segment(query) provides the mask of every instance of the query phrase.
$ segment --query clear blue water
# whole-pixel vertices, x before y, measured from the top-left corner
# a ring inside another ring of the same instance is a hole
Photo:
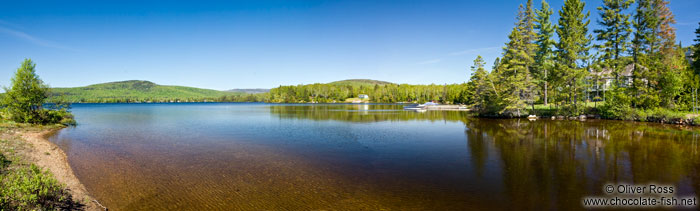
[[[299,105],[244,103],[185,103],[181,104],[74,104],[72,110],[78,123],[78,127],[62,129],[50,139],[64,149],[76,174],[91,194],[112,210],[117,210],[288,209],[375,210],[379,209],[410,210],[519,209],[581,209],[581,196],[600,194],[604,184],[612,182],[643,183],[651,180],[676,185],[680,195],[694,195],[700,187],[700,159],[697,142],[700,138],[696,131],[667,125],[595,120],[585,122],[542,120],[537,121],[477,119],[458,111],[430,111],[423,113],[402,110],[402,105]]]

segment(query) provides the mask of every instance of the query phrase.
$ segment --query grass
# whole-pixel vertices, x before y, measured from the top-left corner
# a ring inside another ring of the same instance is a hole
[[[535,104],[535,109],[538,110],[551,110],[556,109],[556,105],[551,103],[546,106],[543,104]],[[604,105],[604,101],[599,101],[601,102],[585,102],[584,104],[585,108],[592,108],[599,107],[603,105]],[[528,106],[528,109],[532,108]]]
[[[23,152],[30,149],[28,145],[13,131],[28,131],[43,130],[54,127],[61,127],[57,126],[36,127],[25,124],[19,124],[3,121],[0,125],[0,210],[67,210],[78,209],[84,205],[74,201],[63,185],[58,182],[50,172],[30,162]]]
[[[700,125],[700,114],[696,114],[688,111],[675,111],[661,108],[644,110],[642,109],[634,109],[630,108],[629,112],[623,116],[612,117],[612,119],[630,120],[646,122],[676,123],[682,122],[693,125]],[[556,116],[558,111],[554,104],[550,104],[546,106],[542,104],[535,104],[535,113],[539,116]],[[590,114],[599,115],[599,109],[605,105],[604,101],[595,103],[593,102],[588,102],[584,103],[586,114]],[[529,110],[531,107],[528,107]]]

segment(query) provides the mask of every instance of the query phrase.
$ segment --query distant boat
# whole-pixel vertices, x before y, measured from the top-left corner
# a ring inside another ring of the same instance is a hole
[[[407,106],[403,106],[404,110],[408,110],[425,111],[427,108],[427,106],[435,106],[439,105],[439,104],[432,102],[427,102],[423,104],[415,104]]]
[[[469,111],[469,110],[466,106],[462,105],[441,105],[437,103],[431,102],[426,102],[428,103],[420,104],[415,104],[403,107],[404,110],[413,110],[417,111],[434,110],[454,110],[465,111]]]

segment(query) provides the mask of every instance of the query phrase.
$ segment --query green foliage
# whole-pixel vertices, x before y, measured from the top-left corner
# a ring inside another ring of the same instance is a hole
[[[632,31],[629,19],[630,15],[623,12],[635,1],[631,0],[603,0],[603,5],[597,8],[602,19],[597,22],[604,28],[593,30],[597,34],[595,38],[603,43],[594,46],[603,53],[600,58],[602,61],[603,67],[612,68],[616,80],[620,78],[621,71],[624,67],[626,62],[622,58],[622,56],[626,51],[629,44],[629,36]]]
[[[499,90],[496,86],[495,79],[496,74],[490,74],[484,69],[485,63],[480,55],[474,61],[474,66],[472,66],[472,75],[469,82],[467,84],[467,88],[464,93],[468,93],[469,95],[465,97],[472,110],[481,116],[496,116],[504,110],[505,105],[499,94]]]
[[[281,86],[271,89],[266,98],[267,102],[278,103],[339,103],[344,102],[348,98],[353,98],[357,97],[361,94],[368,94],[372,102],[379,103],[420,102],[435,101],[447,104],[462,104],[466,102],[464,92],[467,86],[466,84],[434,85],[385,84],[363,85],[356,86],[348,85],[339,85],[331,83],[327,84],[316,83],[312,84],[292,86]]]
[[[625,92],[625,88],[614,87],[612,91],[609,92],[609,96],[610,100],[603,105],[600,109],[600,113],[603,118],[611,119],[630,120],[634,120],[636,117],[635,111],[631,107],[631,99]]]
[[[546,1],[542,0],[542,5],[541,9],[536,11],[535,28],[537,31],[537,38],[535,42],[537,49],[535,55],[535,64],[532,69],[537,83],[542,87],[544,104],[547,105],[549,97],[548,94],[549,85],[551,82],[551,72],[554,66],[554,53],[553,48],[556,43],[553,39],[554,31],[555,30],[550,19],[553,12]]]
[[[355,86],[366,86],[381,85],[385,85],[392,84],[394,83],[384,81],[365,79],[349,79],[345,80],[338,81],[332,82],[328,84],[343,86],[348,86],[346,85]]]
[[[10,171],[0,174],[0,207],[12,210],[27,210],[38,209],[42,210],[57,209],[65,206],[66,203],[70,203],[69,196],[63,191],[63,187],[55,180],[50,172],[43,170],[32,163],[29,167],[19,167]]]
[[[534,30],[535,18],[530,1],[529,0],[525,8],[520,4],[515,26],[508,37],[509,39],[504,49],[503,58],[499,61],[494,69],[488,76],[488,84],[493,94],[489,96],[486,105],[480,106],[480,115],[490,116],[495,115],[514,117],[519,117],[527,114],[527,110],[525,109],[528,104],[533,105],[537,98],[537,89],[534,76],[535,71],[535,54],[537,46],[534,42],[538,38]]]
[[[52,88],[50,102],[55,102],[61,100],[74,103],[80,102],[83,103],[115,103],[138,102],[190,102],[213,101],[221,97],[237,95],[242,95],[242,93],[234,93],[230,92],[179,86],[170,86],[158,85],[149,81],[142,81],[133,80],[129,81],[124,81],[90,85],[85,87],[63,88]]]
[[[579,0],[566,0],[563,7],[559,12],[560,17],[556,31],[560,41],[555,45],[557,46],[556,55],[556,70],[555,74],[558,80],[555,86],[559,89],[559,99],[562,99],[574,110],[573,113],[579,113],[579,105],[583,97],[581,93],[584,90],[587,71],[579,65],[586,63],[592,37],[588,34],[589,16],[589,12],[584,13],[585,3]]]
[[[11,79],[12,86],[9,88],[4,88],[6,93],[2,99],[2,103],[6,111],[10,114],[10,118],[14,121],[24,123],[39,123],[43,122],[40,116],[42,105],[47,96],[47,92],[48,88],[38,76],[35,71],[35,64],[29,59],[25,59],[17,70],[15,76]]]
[[[691,124],[696,126],[700,125],[700,116],[693,118]]]
[[[693,65],[694,71],[696,75],[700,75],[700,22],[697,24],[699,25],[697,29],[695,31],[696,38],[693,40],[697,43],[695,43],[692,57],[693,61]]]
[[[62,123],[72,125],[76,124],[66,108],[54,110],[44,108],[44,103],[48,95],[48,88],[38,76],[35,71],[36,65],[29,59],[25,59],[13,78],[12,79],[12,88],[5,88],[6,93],[2,99],[2,104],[10,120],[21,123],[42,124],[51,124]]]

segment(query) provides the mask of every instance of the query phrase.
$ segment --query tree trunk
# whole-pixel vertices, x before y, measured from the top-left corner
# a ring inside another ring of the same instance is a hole
[[[544,95],[544,106],[547,106],[548,104],[548,91],[547,93],[548,87],[547,89],[548,84],[545,80]]]

